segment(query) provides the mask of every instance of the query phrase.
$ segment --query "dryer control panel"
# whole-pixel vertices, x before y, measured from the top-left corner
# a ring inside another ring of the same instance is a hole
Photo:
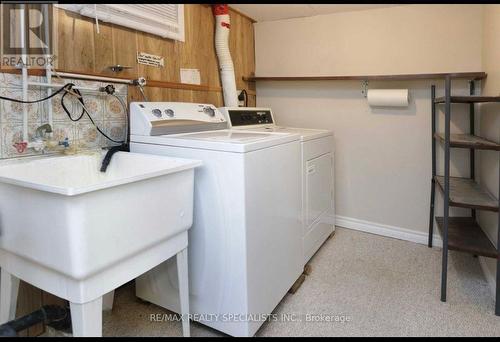
[[[247,107],[223,107],[218,109],[225,115],[230,127],[237,128],[249,128],[249,126],[257,127],[263,127],[269,125],[274,125],[274,121],[271,109],[269,108]]]
[[[227,129],[227,121],[224,115],[212,104],[204,104],[177,102],[132,102],[130,105],[130,128],[131,134],[138,135],[161,135],[209,130],[223,129]]]

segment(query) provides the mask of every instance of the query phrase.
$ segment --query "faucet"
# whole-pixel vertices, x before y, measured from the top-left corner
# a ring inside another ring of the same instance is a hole
[[[43,140],[45,138],[45,134],[47,133],[51,133],[53,132],[52,127],[50,124],[46,124],[39,126],[36,130],[35,135],[35,139],[39,139]]]
[[[26,148],[33,148],[36,152],[44,151],[46,147],[45,136],[46,133],[51,133],[53,132],[52,127],[50,124],[45,124],[36,128],[34,140],[29,142],[26,146]]]

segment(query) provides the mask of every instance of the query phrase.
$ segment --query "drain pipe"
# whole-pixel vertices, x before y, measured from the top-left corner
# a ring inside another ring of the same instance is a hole
[[[234,67],[230,52],[229,45],[230,19],[228,5],[226,4],[219,4],[217,5],[213,5],[213,11],[215,18],[215,23],[216,27],[215,32],[215,46],[216,52],[219,62],[219,68],[223,92],[224,104],[227,107],[238,107],[238,102],[235,78]]]
[[[49,28],[50,30],[49,23],[49,4],[42,4],[43,10],[44,20],[45,42],[47,46],[46,53],[45,57],[47,58],[46,63],[46,83],[49,85],[47,89],[47,96],[50,96],[52,94],[52,90],[50,86],[52,82],[52,66],[47,62],[50,57],[50,35]],[[53,118],[52,105],[52,101],[48,101],[46,105],[47,107],[48,119],[48,123],[53,127]],[[52,133],[49,134],[52,136]]]
[[[22,65],[22,100],[27,102],[28,98],[28,81],[27,50],[26,46],[27,42],[26,25],[26,12],[27,8],[26,4],[22,4],[22,10],[19,23],[20,23],[20,39],[22,39],[22,59],[21,57]],[[21,140],[22,143],[27,143],[28,139],[28,106],[25,102],[23,105],[22,103],[23,111],[23,124]]]

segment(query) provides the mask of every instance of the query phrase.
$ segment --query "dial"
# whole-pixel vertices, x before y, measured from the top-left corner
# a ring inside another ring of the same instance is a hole
[[[216,116],[215,115],[215,112],[213,108],[209,107],[204,107],[203,110],[204,113],[212,117]]]
[[[157,109],[153,109],[152,112],[153,115],[159,118],[161,118],[162,114],[161,110],[156,108]]]
[[[165,113],[168,117],[173,117],[175,115],[173,110],[171,109],[167,109],[166,108]]]

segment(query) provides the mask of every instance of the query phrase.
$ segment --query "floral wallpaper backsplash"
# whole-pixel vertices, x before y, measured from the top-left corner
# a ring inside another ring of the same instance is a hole
[[[28,140],[32,141],[35,136],[36,128],[48,122],[48,105],[52,106],[53,130],[52,138],[61,142],[67,137],[71,145],[75,144],[80,149],[92,149],[116,145],[107,139],[99,133],[86,115],[79,122],[71,122],[61,105],[62,94],[58,94],[50,100],[33,104],[27,104],[28,112]],[[52,83],[64,84],[70,82],[78,86],[96,89],[95,91],[81,90],[85,105],[92,114],[93,120],[102,131],[115,140],[122,141],[126,133],[126,115],[125,111],[117,98],[96,90],[110,83],[72,79],[60,79],[53,76]],[[15,158],[40,154],[32,149],[28,149],[23,153],[18,153],[13,145],[21,140],[23,125],[23,104],[5,100],[0,100],[0,158]],[[21,76],[12,74],[0,73],[0,96],[18,99],[22,99],[21,82]],[[68,95],[65,98],[65,106],[71,113],[73,118],[79,117],[82,109],[74,96]],[[46,87],[30,86],[28,93],[28,101],[47,97]],[[127,100],[127,84],[113,84],[116,90],[115,94],[126,104]],[[46,82],[46,77],[30,76],[29,82]],[[49,149],[45,153],[56,152]]]

